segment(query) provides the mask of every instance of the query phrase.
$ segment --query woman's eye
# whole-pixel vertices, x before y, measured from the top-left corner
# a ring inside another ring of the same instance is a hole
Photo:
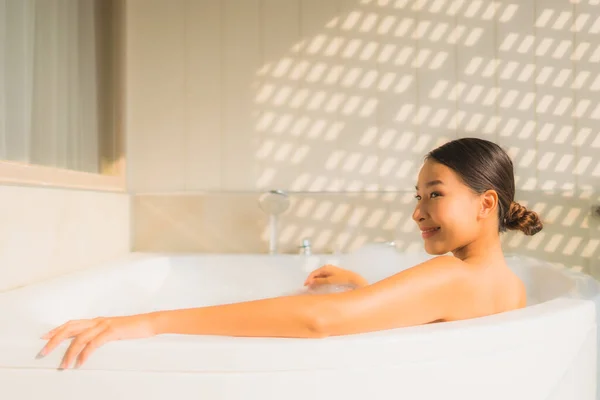
[[[432,198],[434,198],[440,196],[442,195],[438,192],[432,192],[430,196]]]
[[[421,196],[417,195],[415,195],[415,199],[417,200],[421,200]]]

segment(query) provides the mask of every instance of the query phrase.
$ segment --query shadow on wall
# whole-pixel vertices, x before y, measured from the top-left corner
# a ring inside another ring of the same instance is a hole
[[[269,238],[268,217],[258,207],[258,194],[218,193],[212,194],[173,196],[165,195],[149,195],[135,196],[133,210],[134,247],[135,251],[238,253],[267,253]],[[279,217],[279,252],[296,254],[303,238],[310,237],[315,253],[348,252],[353,251],[368,243],[387,241],[394,241],[398,250],[408,252],[419,252],[423,250],[423,243],[416,225],[411,217],[415,203],[414,194],[406,192],[373,193],[291,193],[290,209]],[[577,194],[565,192],[522,192],[516,195],[517,201],[539,213],[544,220],[544,229],[533,237],[528,237],[519,232],[508,232],[502,235],[503,246],[506,253],[516,253],[543,259],[600,276],[600,219],[590,218],[590,203],[600,201],[600,195],[583,192]]]
[[[196,133],[220,131],[219,150],[210,152],[223,177],[214,180],[214,189],[236,191],[283,189],[292,193],[292,208],[280,218],[281,251],[295,252],[303,237],[312,237],[316,251],[350,251],[367,242],[395,240],[402,251],[421,250],[422,242],[411,218],[415,180],[424,155],[442,142],[459,137],[474,136],[490,139],[507,149],[516,166],[517,200],[539,212],[546,223],[544,231],[531,238],[513,232],[502,237],[506,250],[555,261],[576,268],[600,270],[600,227],[588,217],[590,205],[599,201],[600,173],[600,107],[595,100],[600,90],[598,35],[600,31],[597,1],[533,0],[529,1],[403,0],[257,0],[213,3],[217,7],[229,6],[220,16],[226,32],[216,54],[214,97],[218,100],[195,104],[214,106],[201,117],[212,122]],[[192,251],[267,252],[267,218],[257,207],[257,194],[171,196],[171,198],[137,196],[136,248]],[[158,174],[159,163],[148,163],[144,168]],[[190,110],[188,115],[196,115],[207,107]],[[222,151],[224,160],[212,154]],[[207,92],[203,85],[196,95]]]
[[[589,209],[600,185],[600,108],[593,100],[600,90],[600,73],[592,66],[600,60],[600,48],[594,36],[600,33],[600,21],[594,1],[399,1],[346,0],[316,3],[309,1],[297,1],[300,24],[290,24],[285,34],[273,38],[262,32],[266,60],[257,73],[255,98],[258,176],[257,189],[284,188],[298,193],[289,213],[282,217],[281,245],[292,252],[305,235],[313,238],[318,249],[348,251],[368,242],[395,239],[400,249],[410,251],[423,247],[410,216],[412,212],[412,189],[423,155],[446,140],[473,135],[495,141],[507,149],[515,164],[519,200],[534,207],[546,222],[545,230],[531,238],[515,232],[502,236],[506,250],[544,258],[579,269],[599,268],[600,250],[597,224],[589,220]],[[358,192],[349,195],[334,192]]]
[[[416,225],[411,217],[415,201],[413,193],[297,194],[293,194],[290,210],[281,218],[280,245],[283,252],[295,252],[304,237],[312,238],[313,247],[317,252],[352,251],[368,243],[387,241],[394,241],[398,250],[408,252],[423,251],[423,243]],[[517,194],[517,201],[542,215],[544,226],[542,231],[531,237],[518,232],[508,232],[501,235],[505,253],[516,253],[544,259],[576,269],[595,273],[600,266],[600,240],[589,237],[600,230],[600,220],[590,218],[590,196],[586,194],[543,192],[524,192]],[[265,225],[261,236],[264,241],[268,241],[268,231]]]
[[[600,150],[600,106],[594,105],[593,94],[600,91],[600,75],[592,65],[600,59],[600,49],[591,35],[600,32],[600,19],[593,12],[591,2],[533,1],[521,4],[507,1],[343,1],[316,3],[308,1],[297,2],[300,22],[275,39],[263,32],[265,62],[256,75],[255,88],[256,133],[259,138],[256,157],[259,168],[257,188],[282,187],[292,191],[377,191],[410,190],[424,154],[441,143],[460,136],[476,136],[493,140],[504,146],[515,161],[518,187],[525,190],[596,190],[600,179],[600,159],[593,155]],[[316,13],[335,16],[325,21],[316,17]],[[322,28],[315,32],[311,24],[317,24]]]

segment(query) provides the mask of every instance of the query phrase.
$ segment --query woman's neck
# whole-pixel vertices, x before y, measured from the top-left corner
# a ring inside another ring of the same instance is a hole
[[[497,233],[478,237],[477,239],[467,245],[452,251],[453,255],[463,261],[475,261],[479,262],[484,261],[491,261],[495,263],[500,260],[504,261],[504,257],[500,240],[499,235]]]

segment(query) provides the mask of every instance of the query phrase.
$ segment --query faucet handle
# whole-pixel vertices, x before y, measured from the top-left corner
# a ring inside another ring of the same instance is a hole
[[[304,238],[302,242],[302,245],[298,247],[300,248],[309,248],[311,245],[310,238]]]
[[[298,247],[300,250],[300,252],[306,255],[311,255],[311,243],[309,238],[304,238],[302,242],[302,245]]]

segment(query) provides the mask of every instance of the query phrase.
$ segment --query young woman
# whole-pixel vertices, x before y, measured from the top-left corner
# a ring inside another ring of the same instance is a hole
[[[413,218],[420,229],[426,251],[436,257],[371,285],[355,273],[332,266],[321,267],[307,278],[306,285],[329,283],[353,285],[355,289],[339,293],[290,296],[216,306],[163,311],[129,316],[70,321],[42,336],[49,340],[40,353],[46,355],[65,339],[74,337],[59,368],[67,368],[74,363],[81,366],[95,349],[109,341],[140,338],[169,333],[174,334],[318,338],[383,330],[439,321],[450,321],[480,317],[522,308],[527,304],[524,284],[508,267],[503,256],[499,234],[507,229],[520,230],[527,235],[533,235],[543,229],[537,214],[514,202],[515,187],[512,161],[498,145],[481,139],[467,138],[450,142],[428,153],[420,171],[416,188],[416,202]]]

